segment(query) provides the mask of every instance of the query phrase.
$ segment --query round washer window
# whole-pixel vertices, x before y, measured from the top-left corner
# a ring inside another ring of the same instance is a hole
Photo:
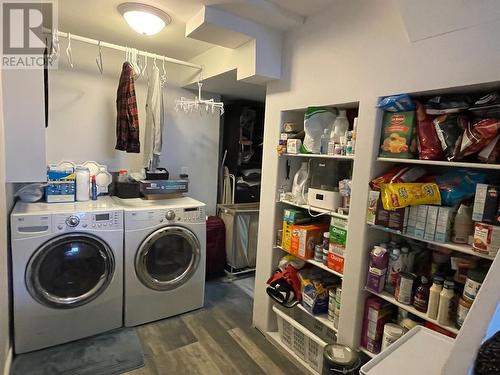
[[[33,298],[45,305],[53,307],[64,308],[76,307],[89,302],[105,290],[111,280],[114,270],[114,261],[112,252],[108,245],[96,237],[76,233],[61,236],[46,243],[35,253],[28,264],[26,271],[26,283],[29,291]]]
[[[200,243],[194,234],[186,228],[175,226],[159,229],[149,235],[138,250],[135,261],[136,273],[141,282],[150,289],[159,290],[168,290],[173,289],[183,284],[188,281],[197,268],[200,260]]]

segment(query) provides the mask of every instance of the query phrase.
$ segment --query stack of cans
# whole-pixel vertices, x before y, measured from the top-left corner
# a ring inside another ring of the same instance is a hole
[[[322,244],[320,244],[315,246],[314,259],[316,261],[323,263],[323,248]]]
[[[340,314],[341,296],[341,288],[340,286],[336,288],[329,289],[329,302],[328,315],[328,319],[333,322],[334,329],[338,329],[339,318]]]

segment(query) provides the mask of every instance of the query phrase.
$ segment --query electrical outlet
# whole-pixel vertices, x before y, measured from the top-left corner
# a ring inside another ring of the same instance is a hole
[[[185,167],[181,167],[181,174],[184,175],[189,175],[189,168],[184,166]]]

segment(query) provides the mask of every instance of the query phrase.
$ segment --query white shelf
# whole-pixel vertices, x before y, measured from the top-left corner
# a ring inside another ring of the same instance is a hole
[[[282,154],[279,156],[294,157],[314,158],[335,159],[345,160],[349,160],[353,161],[354,159],[354,155],[335,155],[315,154],[298,154],[284,153],[286,154]]]
[[[455,251],[475,256],[493,261],[494,257],[487,255],[479,253],[473,250],[472,246],[465,244],[448,243],[444,243],[433,241],[427,240],[392,229],[377,225],[373,225],[367,224],[372,228],[401,236],[407,238],[416,240],[449,249]]]
[[[473,163],[467,162],[461,162],[439,161],[428,160],[412,159],[392,158],[378,157],[376,161],[396,163],[427,165],[453,167],[472,168],[481,169],[500,170],[500,164]]]
[[[376,293],[368,289],[365,289],[366,291],[383,299],[401,308],[406,311],[423,319],[434,324],[455,334],[458,334],[459,330],[456,327],[439,324],[436,320],[429,318],[426,313],[421,312],[414,308],[412,305],[408,305],[401,303],[394,298],[394,296],[389,293],[384,291],[380,293]]]
[[[343,276],[341,273],[337,272],[332,269],[327,267],[327,266],[320,262],[313,260],[315,259],[310,259],[306,260],[302,259],[306,262],[324,270],[337,276],[341,278],[343,278]],[[289,254],[291,254],[289,252],[280,246],[276,246],[276,248],[281,250]]]
[[[288,205],[300,208],[314,212],[330,215],[330,216],[348,220],[349,216],[333,212],[332,211],[313,207],[306,204],[297,204],[290,201],[285,200],[281,200],[276,203],[288,204],[286,205]]]
[[[371,358],[373,358],[378,355],[369,351],[365,348],[360,346],[359,349],[360,352],[362,352]]]
[[[312,368],[308,363],[296,355],[292,350],[282,343],[280,339],[279,332],[266,332],[265,335],[272,344],[282,351],[283,351],[293,358],[293,360],[301,365],[311,373],[315,375],[319,375],[319,373]]]
[[[337,330],[334,326],[332,321],[328,320],[327,314],[318,315],[314,315],[312,314],[300,304],[298,304],[297,307],[298,308],[316,320],[320,322],[327,327],[331,329],[335,332],[337,332]]]

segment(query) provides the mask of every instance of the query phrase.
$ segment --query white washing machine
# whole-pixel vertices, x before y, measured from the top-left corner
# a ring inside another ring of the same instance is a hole
[[[206,242],[206,216],[204,203],[186,197],[184,198],[151,201],[139,199],[114,199],[124,208],[125,234],[125,278],[124,321],[126,326],[133,326],[169,317],[203,307],[204,301]]]
[[[16,203],[11,216],[14,341],[15,353],[27,352],[71,341],[121,327],[123,323],[123,211],[107,196],[96,201],[68,203]]]

